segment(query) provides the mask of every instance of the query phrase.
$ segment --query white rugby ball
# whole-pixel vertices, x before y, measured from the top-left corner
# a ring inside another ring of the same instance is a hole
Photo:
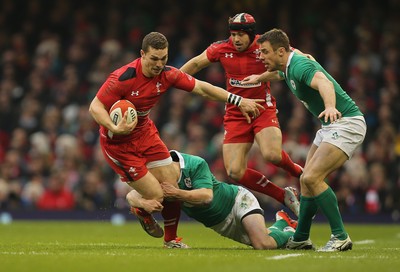
[[[109,114],[112,121],[115,125],[118,125],[121,121],[126,111],[128,111],[127,118],[127,123],[131,123],[134,122],[136,127],[136,125],[138,121],[136,109],[134,105],[134,104],[127,100],[119,100],[113,104],[109,111]],[[108,131],[108,135],[111,139],[113,137],[113,133],[110,131]]]

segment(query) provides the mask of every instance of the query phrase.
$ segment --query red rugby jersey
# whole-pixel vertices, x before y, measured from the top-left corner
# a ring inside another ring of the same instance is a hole
[[[253,74],[260,74],[265,72],[265,66],[259,58],[260,53],[259,46],[256,41],[260,35],[256,35],[255,40],[247,50],[243,52],[238,52],[233,45],[231,37],[226,40],[216,42],[212,44],[206,49],[208,59],[212,62],[220,62],[225,71],[226,79],[226,85],[227,91],[247,98],[258,99],[265,99],[267,104],[263,107],[276,107],[275,98],[270,93],[270,86],[269,82],[256,84],[242,84],[241,81],[246,77]],[[228,114],[242,115],[239,108],[231,104],[227,104],[226,110]]]
[[[189,75],[172,66],[165,66],[164,70],[158,76],[151,78],[145,77],[142,71],[141,57],[126,65],[125,65],[111,73],[99,90],[96,96],[105,106],[108,111],[117,100],[125,99],[130,101],[135,105],[138,115],[138,123],[136,127],[139,128],[147,122],[149,113],[152,107],[158,102],[161,97],[169,88],[173,87],[190,92],[194,89],[195,83],[195,79]],[[107,129],[101,126],[101,132],[107,136]]]

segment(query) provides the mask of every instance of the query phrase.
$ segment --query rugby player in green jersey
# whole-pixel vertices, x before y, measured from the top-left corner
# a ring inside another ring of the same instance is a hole
[[[331,230],[331,238],[325,246],[318,251],[344,251],[352,249],[352,242],[344,227],[335,193],[324,180],[331,173],[343,165],[347,160],[351,158],[356,149],[362,144],[366,134],[366,123],[362,113],[355,103],[330,74],[329,75],[319,63],[294,52],[290,48],[289,38],[286,33],[279,29],[272,29],[261,36],[257,42],[260,46],[260,58],[265,65],[267,71],[260,75],[253,75],[244,79],[244,83],[252,83],[277,80],[285,80],[289,88],[311,113],[321,121],[322,126],[317,132],[308,154],[302,176],[300,177],[301,193],[298,226],[294,235],[287,243],[287,249],[315,249],[310,239],[310,231],[312,220],[318,209],[325,215],[329,222]]]
[[[271,227],[266,228],[262,209],[259,204],[255,196],[249,191],[243,187],[218,181],[211,172],[208,165],[205,160],[197,156],[171,151],[171,156],[174,162],[175,176],[179,189],[167,183],[161,183],[164,193],[164,199],[177,200],[182,202],[182,210],[190,217],[202,223],[207,227],[212,229],[223,236],[244,244],[251,246],[255,249],[275,249],[284,247],[289,239],[293,234],[297,225],[296,221],[291,219],[284,210],[276,212],[276,221]],[[133,190],[127,195],[127,199],[133,207],[142,208],[150,213],[162,211],[162,204],[155,200],[144,199],[137,191]]]

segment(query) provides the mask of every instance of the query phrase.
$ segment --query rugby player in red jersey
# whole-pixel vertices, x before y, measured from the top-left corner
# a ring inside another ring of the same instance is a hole
[[[245,84],[241,82],[248,75],[265,73],[265,67],[259,58],[260,54],[259,46],[256,41],[260,35],[255,34],[256,22],[252,15],[245,13],[240,13],[228,19],[230,34],[228,39],[212,43],[206,50],[183,65],[181,70],[191,75],[195,74],[212,63],[219,62],[222,66],[226,75],[226,87],[229,92],[243,97],[255,99],[265,99],[264,108],[258,118],[254,118],[249,124],[239,110],[234,105],[227,105],[224,120],[225,137],[223,143],[223,159],[228,176],[240,184],[250,189],[270,196],[288,207],[298,216],[299,210],[299,205],[294,188],[288,187],[282,189],[271,182],[261,173],[253,169],[248,168],[248,156],[254,140],[258,145],[265,162],[270,162],[288,172],[295,177],[300,177],[303,169],[291,160],[289,156],[282,148],[282,135],[278,119],[275,98],[270,94],[270,82],[254,84]]]
[[[198,80],[174,67],[166,66],[168,58],[168,41],[162,33],[152,32],[145,36],[142,42],[141,57],[111,73],[92,101],[89,110],[92,116],[100,126],[100,142],[102,151],[107,162],[120,177],[122,181],[128,184],[142,195],[146,199],[155,201],[152,210],[160,211],[164,219],[164,231],[149,212],[143,209],[132,208],[131,211],[137,216],[145,231],[153,237],[164,237],[164,246],[170,248],[188,248],[177,236],[177,228],[180,215],[180,202],[163,201],[163,193],[160,182],[169,182],[176,186],[176,179],[173,174],[172,161],[168,149],[160,138],[157,128],[149,117],[150,110],[167,90],[172,87],[180,89],[200,95],[208,99],[230,103],[238,107],[248,121],[252,118],[256,118],[264,107],[257,103],[265,102],[263,98],[254,100],[245,98],[228,92],[221,88],[212,85],[206,82]],[[135,106],[138,116],[138,122],[136,126],[132,123],[126,123],[126,113],[119,124],[114,124],[109,115],[109,110],[114,103],[122,99],[130,100]]]

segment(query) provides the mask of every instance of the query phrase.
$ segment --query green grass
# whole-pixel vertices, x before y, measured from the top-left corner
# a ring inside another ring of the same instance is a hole
[[[400,225],[367,225],[347,224],[346,228],[351,235],[354,245],[352,251],[335,253],[324,253],[305,251],[291,251],[283,250],[257,251],[222,237],[197,223],[180,222],[179,233],[192,248],[187,250],[168,250],[162,248],[162,239],[153,238],[144,233],[139,224],[133,221],[121,226],[116,226],[104,221],[16,221],[8,225],[0,225],[0,271],[58,271],[84,272],[89,271],[141,271],[218,271],[252,271],[289,271],[347,271],[356,272],[379,271],[397,271],[400,266]],[[329,226],[324,224],[313,224],[311,240],[318,246],[324,245],[329,237]]]

